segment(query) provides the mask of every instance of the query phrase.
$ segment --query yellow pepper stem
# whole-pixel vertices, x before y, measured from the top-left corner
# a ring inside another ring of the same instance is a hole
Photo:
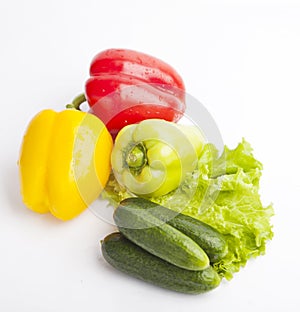
[[[84,93],[81,94],[74,98],[74,99],[71,104],[67,104],[66,107],[68,109],[73,109],[80,110],[80,105],[85,102],[86,102],[86,98]]]

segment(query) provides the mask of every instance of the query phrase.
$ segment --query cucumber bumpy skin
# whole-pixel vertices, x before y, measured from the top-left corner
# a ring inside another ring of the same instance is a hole
[[[112,233],[106,237],[102,242],[101,248],[104,259],[115,268],[127,274],[139,279],[170,290],[188,294],[198,294],[212,290],[219,286],[221,280],[218,274],[217,274],[210,265],[206,270],[196,271],[186,270],[173,265],[151,254],[125,238],[121,233]]]
[[[145,209],[136,209],[130,205],[124,205],[121,203],[114,212],[114,220],[119,229],[120,232],[131,241],[152,254],[169,262],[179,267],[189,270],[203,270],[209,266],[209,258],[200,246],[189,237],[171,226],[161,221],[152,215]]]
[[[174,218],[169,220],[167,223],[177,229],[191,238],[205,251],[209,258],[211,263],[215,263],[219,261],[227,254],[228,250],[227,242],[221,233],[209,225],[198,220],[183,214],[179,214]]]
[[[189,216],[179,213],[165,207],[152,202],[146,199],[132,197],[134,198],[128,198],[122,201],[121,204],[132,207],[134,209],[146,209],[152,215],[156,217],[180,231],[192,239],[203,249],[208,256],[211,262],[215,263],[219,261],[227,254],[228,250],[227,242],[222,234],[214,228],[207,224]]]

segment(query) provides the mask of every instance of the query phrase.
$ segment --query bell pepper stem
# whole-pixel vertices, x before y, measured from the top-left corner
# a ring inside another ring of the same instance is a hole
[[[84,95],[83,93],[81,94],[74,98],[74,99],[71,104],[67,104],[65,108],[72,109],[80,110],[80,105],[86,101],[85,93]]]
[[[138,175],[147,163],[146,152],[145,147],[143,146],[144,145],[140,143],[136,145],[131,149],[130,149],[126,156],[126,163],[132,172]]]

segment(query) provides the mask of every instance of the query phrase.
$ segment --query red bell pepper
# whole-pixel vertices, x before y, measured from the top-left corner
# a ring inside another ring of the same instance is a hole
[[[179,75],[171,66],[160,60],[146,54],[130,50],[118,49],[111,49],[98,53],[92,61],[90,68],[90,78],[86,81],[85,95],[92,112],[102,120],[106,125],[108,129],[114,137],[120,129],[129,124],[133,124],[146,119],[157,118],[175,122],[181,118],[185,110],[185,89],[183,81]]]

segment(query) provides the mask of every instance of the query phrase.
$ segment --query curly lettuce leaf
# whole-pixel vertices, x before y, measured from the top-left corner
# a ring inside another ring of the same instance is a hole
[[[155,202],[198,219],[218,229],[226,238],[228,242],[228,253],[222,260],[214,264],[214,269],[222,276],[229,279],[252,257],[256,257],[265,253],[267,241],[272,239],[273,235],[270,219],[274,213],[272,205],[264,206],[261,201],[259,191],[259,182],[263,165],[253,156],[251,145],[243,139],[235,149],[224,148],[222,155],[218,157],[218,150],[211,144],[206,144],[200,157],[197,170],[188,176],[179,188],[165,196],[150,199]],[[112,174],[101,197],[108,199],[112,205],[116,206],[122,199],[133,196],[118,184]]]

